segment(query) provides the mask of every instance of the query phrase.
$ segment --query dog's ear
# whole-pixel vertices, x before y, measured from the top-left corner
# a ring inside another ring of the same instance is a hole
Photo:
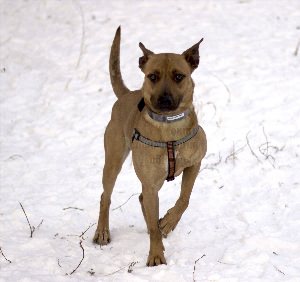
[[[199,42],[194,45],[182,53],[186,61],[187,61],[191,68],[191,71],[193,71],[198,67],[199,63],[200,56],[199,55],[199,46],[202,41],[203,41],[203,37]]]
[[[144,55],[143,56],[139,58],[139,66],[143,71],[144,66],[148,60],[150,56],[154,54],[153,52],[149,50],[148,50],[140,41],[139,46],[141,49]]]

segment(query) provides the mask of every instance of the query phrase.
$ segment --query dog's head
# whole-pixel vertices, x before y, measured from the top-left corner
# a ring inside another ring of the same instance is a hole
[[[149,50],[141,43],[139,45],[143,52],[143,56],[139,58],[139,66],[145,75],[145,79],[142,89],[144,99],[147,106],[153,111],[159,113],[171,113],[183,111],[190,107],[193,97],[194,84],[190,74],[199,66],[199,46],[203,39],[181,54],[165,53],[155,54]]]

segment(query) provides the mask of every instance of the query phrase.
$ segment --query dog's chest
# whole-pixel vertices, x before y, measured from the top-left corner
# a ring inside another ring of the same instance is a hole
[[[153,147],[142,143],[135,140],[132,145],[132,154],[135,171],[140,179],[146,179],[150,181],[152,179],[166,179],[168,173],[169,163],[167,149],[163,148]],[[175,163],[175,176],[180,175],[184,169],[184,168],[189,167],[197,163],[201,160],[201,145],[196,135],[193,139],[183,144],[174,147]]]
[[[190,141],[182,145],[175,148],[175,159],[176,163],[175,168],[175,176],[177,176],[181,174],[184,169],[184,168],[192,166],[197,163],[201,160],[201,151],[199,146],[199,142],[190,140],[192,141]]]

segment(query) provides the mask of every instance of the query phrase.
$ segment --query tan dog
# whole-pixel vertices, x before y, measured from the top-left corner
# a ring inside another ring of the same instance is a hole
[[[166,264],[162,236],[166,236],[174,229],[188,205],[191,192],[200,168],[201,161],[206,153],[206,137],[203,129],[199,126],[193,106],[193,96],[194,84],[190,74],[199,66],[199,45],[202,40],[181,54],[164,53],[155,54],[139,43],[144,55],[139,60],[139,66],[146,76],[141,90],[131,91],[124,85],[120,70],[120,26],[117,30],[112,46],[110,57],[110,72],[112,87],[118,99],[114,105],[112,111],[111,119],[106,129],[104,138],[105,154],[105,164],[103,172],[103,187],[104,191],[101,197],[99,219],[93,242],[103,245],[110,243],[109,218],[109,209],[111,196],[116,179],[130,150],[132,150],[133,163],[137,175],[142,184],[142,192],[139,198],[150,237],[150,248],[147,265],[151,266]],[[166,179],[171,180],[183,172],[180,196],[176,203],[163,218],[159,220],[159,205],[158,192]]]

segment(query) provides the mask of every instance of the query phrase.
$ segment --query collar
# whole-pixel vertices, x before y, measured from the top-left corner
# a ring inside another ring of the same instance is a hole
[[[148,109],[148,115],[154,120],[159,122],[163,122],[170,123],[178,121],[183,119],[192,111],[189,109],[181,113],[174,115],[164,115],[155,113]],[[138,108],[141,113],[145,106],[144,98],[142,98],[140,102],[138,104]]]
[[[148,111],[149,116],[154,120],[156,121],[170,123],[178,121],[183,119],[189,114],[191,110],[189,109],[187,109],[187,110],[183,112],[176,115],[167,115],[157,114],[149,110]]]

